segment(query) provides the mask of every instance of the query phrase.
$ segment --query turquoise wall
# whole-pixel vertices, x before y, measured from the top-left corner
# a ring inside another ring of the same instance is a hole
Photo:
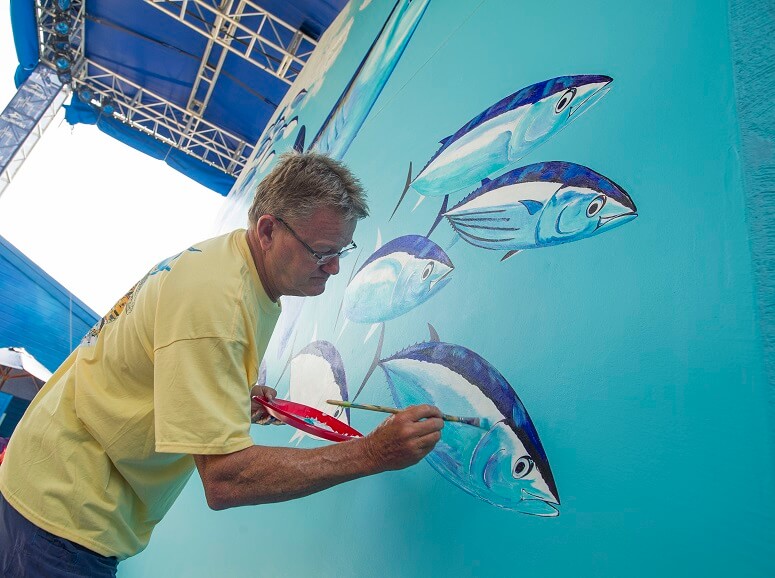
[[[570,75],[607,75],[613,79],[609,92],[579,118],[517,161],[494,169],[491,178],[532,163],[563,161],[591,169],[622,187],[637,208],[637,218],[588,238],[527,249],[502,262],[505,250],[489,250],[457,239],[445,217],[430,237],[455,265],[445,284],[400,315],[385,320],[380,359],[429,339],[450,344],[469,368],[481,357],[497,370],[531,415],[516,429],[536,431],[546,455],[533,448],[534,472],[551,470],[560,499],[556,516],[538,515],[509,495],[487,501],[480,471],[473,491],[437,462],[353,482],[298,501],[222,512],[209,511],[196,475],[157,530],[147,551],[122,565],[119,576],[488,576],[492,575],[583,576],[773,576],[774,496],[771,410],[757,315],[742,176],[726,0],[645,3],[430,0],[394,69],[373,73],[387,82],[358,84],[375,69],[365,65],[353,85],[359,104],[374,98],[373,109],[340,102],[339,133],[325,146],[338,147],[349,134],[353,144],[336,152],[359,176],[370,193],[372,216],[358,227],[355,239],[364,252],[349,257],[323,297],[287,302],[285,318],[266,355],[266,382],[285,396],[308,399],[323,379],[300,352],[314,340],[334,343],[346,373],[347,395],[352,398],[370,367],[383,327],[345,319],[380,303],[346,307],[361,268],[375,249],[405,235],[426,235],[439,210],[442,197],[428,197],[413,211],[419,193],[410,187],[393,220],[388,219],[403,191],[410,163],[415,178],[446,138],[501,99],[533,84]],[[250,169],[239,179],[221,221],[224,229],[242,225],[252,186],[305,129],[304,149],[310,147],[396,4],[393,0],[353,1],[325,35],[318,51],[281,106]],[[395,404],[386,375],[378,366],[357,401]],[[291,428],[252,428],[259,444],[294,445]],[[353,411],[351,425],[368,433],[380,418]],[[467,395],[440,394],[448,413],[464,409]],[[447,444],[467,443],[466,432],[448,425],[444,433]],[[517,457],[522,450],[504,438],[492,455]],[[449,208],[477,188],[478,184],[450,195]],[[543,212],[551,201],[522,207]],[[304,437],[301,448],[324,443]],[[401,391],[402,380],[394,374],[392,385]]]

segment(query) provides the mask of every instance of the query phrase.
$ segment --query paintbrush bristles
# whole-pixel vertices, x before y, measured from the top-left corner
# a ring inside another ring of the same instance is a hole
[[[360,409],[379,412],[395,414],[401,411],[401,409],[391,407],[365,404],[359,404],[337,400],[327,400],[327,404],[354,409]],[[442,419],[445,421],[459,423],[485,429],[489,429],[486,419],[475,417],[465,417],[442,414]]]

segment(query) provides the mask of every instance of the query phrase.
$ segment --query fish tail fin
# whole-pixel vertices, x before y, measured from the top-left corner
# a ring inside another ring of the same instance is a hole
[[[385,329],[385,323],[383,322],[377,347],[374,358],[360,386],[351,401],[355,401],[356,400],[381,360],[382,349],[384,341]]]
[[[345,319],[341,329],[339,333],[336,338],[336,342],[338,342],[341,338],[349,324],[349,320]]]
[[[292,437],[290,438],[289,443],[290,444],[295,442],[296,446],[300,445],[300,444],[303,439],[305,435],[305,433],[300,430],[296,430]]]
[[[411,184],[412,180],[412,164],[410,161],[406,182],[404,188],[398,201],[388,221],[392,220],[393,217],[397,211],[405,196]]]
[[[440,209],[436,218],[433,224],[429,230],[426,236],[429,238],[432,233],[441,221],[443,218],[445,213],[447,212],[449,195],[445,195]]]
[[[384,322],[373,323],[369,330],[365,338],[364,339],[364,344],[370,340],[376,330],[380,325],[384,326]]]
[[[521,250],[510,250],[512,251],[508,251],[501,259],[501,263],[502,262],[508,259],[521,252],[523,251]]]
[[[302,125],[300,128],[293,146],[293,149],[300,153],[304,151],[305,140],[306,134],[306,126]]]

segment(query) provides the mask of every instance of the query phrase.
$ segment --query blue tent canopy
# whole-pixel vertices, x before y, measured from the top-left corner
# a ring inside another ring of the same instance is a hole
[[[11,0],[12,25],[19,64],[16,76],[17,87],[40,61],[52,65],[62,53],[72,60],[72,68],[65,71],[76,93],[66,113],[70,123],[95,124],[104,132],[158,159],[223,195],[227,194],[281,99],[315,47],[315,43],[345,5],[347,0],[258,0],[236,3],[224,13],[217,0],[193,0],[189,3],[103,0],[74,0],[67,12],[54,10],[56,2],[43,2],[49,9],[36,18],[34,0]],[[64,21],[70,30],[66,43],[59,47],[57,27]],[[43,38],[42,55],[37,39]]]
[[[78,344],[87,331],[99,320],[98,315],[0,235],[0,347],[18,346],[24,348],[49,370],[54,371]]]
[[[78,344],[83,336],[99,319],[97,314],[52,278],[0,235],[0,347],[23,347],[50,371],[54,371]],[[9,437],[30,402],[24,399],[0,392],[0,438]]]

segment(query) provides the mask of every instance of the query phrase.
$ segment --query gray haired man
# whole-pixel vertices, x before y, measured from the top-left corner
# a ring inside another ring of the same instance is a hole
[[[0,474],[0,576],[94,577],[114,576],[118,562],[145,549],[153,529],[171,506],[195,469],[200,473],[209,506],[214,509],[295,499],[356,478],[415,464],[434,448],[443,426],[439,410],[430,406],[413,406],[389,418],[366,437],[313,449],[255,446],[249,433],[250,422],[265,419],[264,410],[249,401],[251,395],[276,396],[275,390],[255,385],[258,368],[280,311],[277,301],[283,295],[321,295],[330,276],[339,273],[339,259],[352,247],[357,221],[369,214],[361,185],[341,163],[314,153],[284,155],[258,187],[249,215],[249,227],[196,244],[158,264],[120,299],[60,367],[32,403],[11,439]]]

